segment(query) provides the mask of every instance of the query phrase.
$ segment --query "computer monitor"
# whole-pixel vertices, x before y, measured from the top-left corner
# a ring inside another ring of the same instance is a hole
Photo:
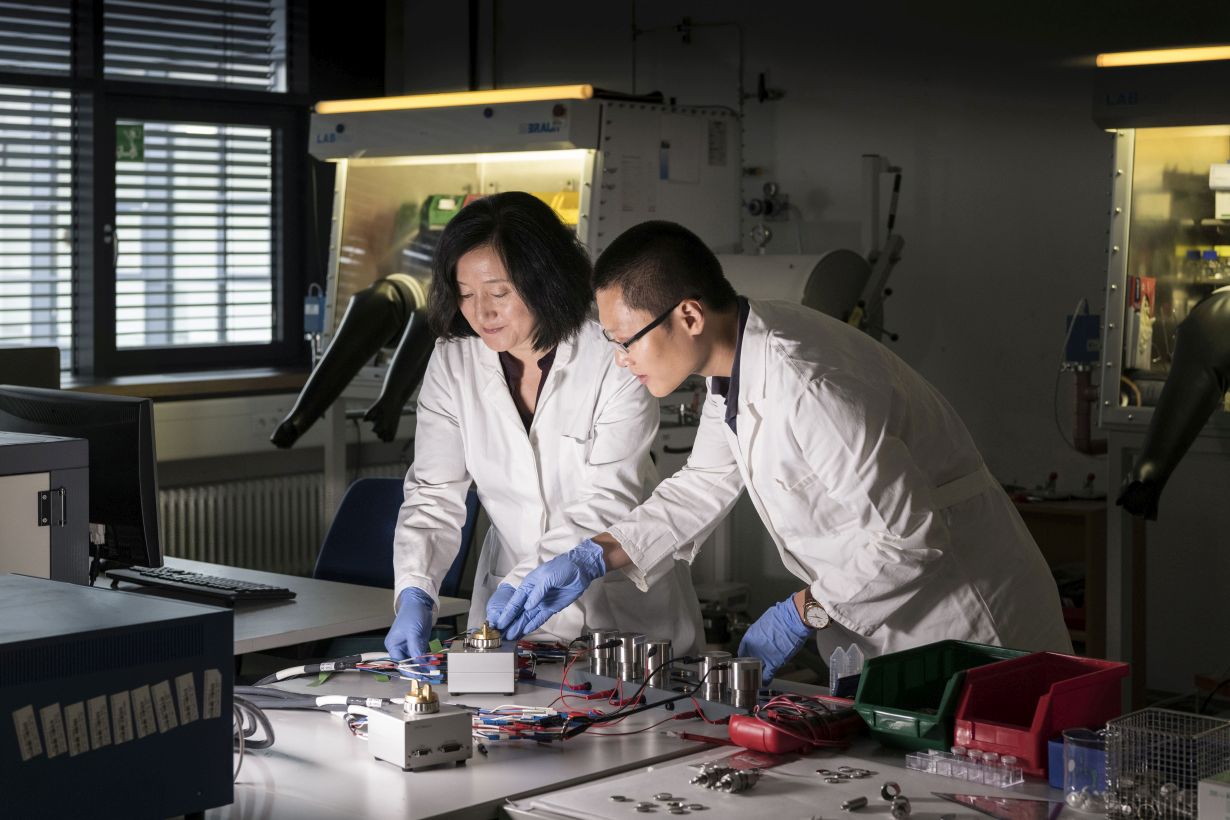
[[[0,385],[0,430],[86,439],[89,445],[89,520],[91,524],[91,554],[106,566],[162,566],[157,507],[158,496],[152,403],[149,399],[5,385]]]

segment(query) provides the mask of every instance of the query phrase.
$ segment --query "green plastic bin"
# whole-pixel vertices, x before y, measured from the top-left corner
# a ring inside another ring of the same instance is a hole
[[[865,662],[855,700],[855,708],[878,740],[885,744],[914,750],[933,749],[947,751],[952,744],[954,717],[964,682],[964,670],[1025,655],[1025,651],[953,640],[946,640],[869,659]]]

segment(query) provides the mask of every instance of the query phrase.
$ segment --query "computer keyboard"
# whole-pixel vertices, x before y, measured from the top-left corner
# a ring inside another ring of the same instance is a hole
[[[287,588],[210,575],[165,566],[156,568],[135,568],[108,570],[107,575],[114,583],[121,580],[172,593],[180,593],[187,597],[198,597],[228,605],[250,601],[286,599],[294,598],[297,593]]]

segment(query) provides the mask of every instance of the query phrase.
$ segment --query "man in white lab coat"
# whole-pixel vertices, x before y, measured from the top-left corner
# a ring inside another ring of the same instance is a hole
[[[737,298],[714,256],[694,234],[674,223],[652,222],[633,227],[612,243],[596,264],[595,286],[601,321],[620,365],[629,369],[656,396],[667,395],[692,372],[709,377],[709,391],[692,454],[684,468],[661,484],[650,499],[605,532],[531,572],[496,620],[501,627],[529,628],[580,593],[594,576],[620,568],[642,588],[675,559],[691,560],[705,533],[724,517],[745,487],[786,566],[804,587],[766,612],[749,630],[739,653],[763,657],[766,681],[814,633],[824,658],[836,647],[857,644],[868,657],[943,639],[959,639],[1032,650],[1072,651],[1050,569],[1011,503],[990,475],[960,418],[936,390],[888,349],[846,324],[799,305]]]
[[[474,627],[502,606],[529,571],[620,519],[647,497],[657,478],[649,453],[659,420],[659,405],[612,361],[600,327],[587,316],[591,304],[589,259],[572,232],[545,203],[524,192],[505,192],[470,203],[446,226],[436,250],[429,317],[439,337],[419,392],[414,462],[407,474],[394,545],[397,617],[384,643],[397,659],[425,654],[440,583],[458,552],[467,491],[472,481],[491,523],[478,559],[469,623]],[[701,642],[700,612],[686,563],[669,560],[651,586],[637,585],[615,572],[571,605],[517,635],[564,642],[595,628],[622,628],[671,639],[684,655]]]

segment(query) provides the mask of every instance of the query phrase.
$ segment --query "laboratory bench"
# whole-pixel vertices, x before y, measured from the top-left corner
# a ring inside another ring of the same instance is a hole
[[[543,746],[523,741],[489,741],[464,765],[408,772],[373,757],[366,741],[351,734],[338,716],[316,711],[268,711],[276,738],[273,748],[246,753],[235,785],[234,803],[205,812],[212,820],[325,820],[344,816],[370,818],[624,818],[639,815],[635,802],[615,802],[612,794],[648,801],[663,791],[707,807],[690,813],[715,818],[843,816],[841,802],[864,795],[870,803],[861,813],[882,820],[889,817],[889,804],[878,796],[883,783],[893,780],[912,803],[912,818],[982,817],[970,809],[931,796],[934,791],[1062,801],[1062,794],[1037,778],[1005,790],[906,769],[904,751],[885,747],[862,735],[847,750],[817,752],[767,770],[751,791],[725,795],[689,783],[701,762],[727,757],[742,750],[700,739],[726,737],[726,728],[695,719],[652,726],[669,713],[656,709],[628,717],[609,735],[588,732],[566,741]],[[383,682],[366,675],[342,672],[319,686],[304,678],[278,683],[278,687],[301,693],[399,697],[407,687],[407,682]],[[516,695],[465,695],[458,702],[488,708],[506,704],[546,706],[559,697],[560,664],[539,665],[537,682],[518,681]],[[815,770],[845,765],[868,768],[872,777],[831,785]],[[441,702],[453,700],[441,690]],[[654,814],[668,814],[664,804]],[[668,732],[687,732],[686,739]]]
[[[634,807],[641,802],[657,803],[657,808],[644,814],[668,815],[667,805],[655,797],[663,795],[705,807],[685,812],[712,820],[744,820],[749,817],[770,817],[784,820],[862,816],[876,820],[890,820],[891,803],[880,793],[887,783],[895,784],[910,803],[910,820],[986,818],[975,809],[938,797],[936,793],[1046,802],[1009,805],[1022,820],[1055,820],[1059,817],[1085,817],[1063,803],[1063,792],[1036,778],[1010,788],[998,788],[911,770],[904,766],[904,753],[861,737],[848,750],[816,752],[764,770],[753,788],[740,793],[724,793],[691,783],[703,764],[729,765],[731,756],[747,756],[735,747],[715,748],[661,765],[652,765],[571,788],[509,801],[504,813],[515,820],[555,820],[559,818],[628,818],[642,815]],[[832,773],[845,767],[872,771],[869,777],[830,784],[820,768]],[[865,797],[866,807],[844,810],[843,803]],[[612,797],[629,798],[625,803]],[[1036,815],[1020,808],[1037,810]]]
[[[305,367],[234,369],[115,377],[102,379],[81,378],[66,374],[62,377],[61,389],[84,392],[149,398],[156,401],[191,400],[282,393],[298,394],[306,382],[311,369]]]
[[[339,817],[386,818],[495,818],[507,801],[585,783],[614,774],[702,752],[709,748],[705,743],[670,737],[664,731],[608,736],[587,733],[566,741],[543,746],[527,741],[489,741],[464,765],[408,772],[372,756],[368,742],[351,734],[340,718],[322,711],[268,710],[276,741],[271,748],[246,753],[235,784],[234,803],[205,812],[213,820],[334,820]],[[279,688],[312,695],[342,694],[369,697],[402,697],[409,684],[404,681],[383,682],[371,676],[352,672],[336,674],[320,686],[311,679],[295,679],[278,684]],[[466,695],[456,700],[467,705],[490,708],[508,704],[546,707],[560,695],[561,664],[540,666],[537,682],[519,681],[515,695]],[[623,732],[650,726],[667,712],[651,710],[627,718],[612,730]],[[721,734],[726,729],[696,720],[676,724],[698,734]],[[443,704],[452,701],[442,686],[439,693]]]
[[[234,653],[239,655],[389,628],[394,618],[391,591],[386,589],[227,566],[167,556],[164,561],[167,566],[199,573],[288,588],[297,594],[292,600],[244,601],[234,607]],[[469,613],[469,600],[441,596],[436,618],[446,618]],[[157,589],[121,582],[117,588],[142,594],[159,595]],[[108,584],[107,579],[100,579],[98,585]]]

